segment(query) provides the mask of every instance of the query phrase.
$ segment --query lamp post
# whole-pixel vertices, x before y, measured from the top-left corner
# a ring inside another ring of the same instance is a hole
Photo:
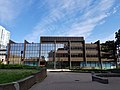
[[[61,58],[61,69],[63,69],[63,60]]]
[[[21,60],[20,65],[23,60],[22,56],[23,52],[22,50],[21,53]]]
[[[14,54],[13,56],[13,65],[14,63]]]

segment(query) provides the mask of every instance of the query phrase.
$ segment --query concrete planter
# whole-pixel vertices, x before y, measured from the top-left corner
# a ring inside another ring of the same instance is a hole
[[[29,76],[31,77],[28,77],[19,81],[13,85],[16,87],[16,90],[27,90],[36,83],[35,78],[34,76]]]
[[[28,77],[18,81],[10,83],[4,84],[0,84],[0,90],[27,90],[36,83],[39,82],[41,81],[39,80],[42,80],[46,77],[47,73],[46,69],[42,69],[40,72],[36,73],[35,73],[32,75]]]
[[[101,76],[92,75],[92,81],[96,81],[104,84],[108,84],[109,83],[107,78],[99,77]]]
[[[110,69],[111,73],[120,73],[120,69],[111,69],[111,71]]]
[[[120,77],[120,73],[102,73],[98,74],[92,73],[92,81],[96,81],[104,84],[108,84],[109,82],[108,78],[104,78],[107,77]]]
[[[6,84],[0,84],[0,90],[16,90],[15,85],[14,87],[14,83],[8,83]]]
[[[47,70],[45,69],[41,70],[40,72],[33,74],[35,78],[36,83],[39,82],[44,79],[47,75]]]

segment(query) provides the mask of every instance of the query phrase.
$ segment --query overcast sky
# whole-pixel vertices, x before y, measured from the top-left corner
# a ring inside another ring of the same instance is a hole
[[[93,42],[98,40],[99,38],[101,42],[103,42],[107,40],[113,40],[114,38],[115,33],[119,28],[120,30],[120,0],[0,0],[0,25],[1,25],[11,32],[11,39],[17,42],[23,42],[24,38],[30,42],[39,42],[40,35],[41,36],[81,36],[85,37],[86,42]]]

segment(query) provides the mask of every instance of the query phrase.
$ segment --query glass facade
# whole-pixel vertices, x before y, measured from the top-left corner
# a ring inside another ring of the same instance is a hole
[[[28,43],[30,44],[26,44],[25,49],[25,55],[24,59],[25,57],[24,62],[25,64],[34,66],[38,65],[39,58],[39,54],[40,52],[39,51],[40,47],[40,43]]]
[[[20,43],[18,44],[10,44],[10,50],[9,63],[12,64],[21,64],[23,55],[21,52],[22,51],[24,51],[24,43]]]
[[[10,64],[23,64],[24,63],[26,65],[37,66],[39,61],[40,53],[40,43],[11,43],[9,46],[8,51],[7,51],[9,59],[8,59]],[[42,58],[41,63],[44,61],[45,62],[44,58],[43,60]]]
[[[23,63],[27,65],[35,66],[38,65],[42,65],[42,66],[46,65],[46,61],[47,63],[47,67],[50,68],[72,68],[76,67],[75,68],[79,67],[79,68],[87,66],[87,67],[91,67],[100,68],[100,66],[101,64],[103,68],[110,68],[113,63],[114,65],[114,57],[109,59],[108,57],[107,59],[102,56],[102,52],[103,53],[105,52],[99,51],[100,45],[98,45],[98,43],[85,44],[85,40],[84,42],[83,38],[79,37],[73,38],[75,37],[42,37],[40,43],[30,43],[26,41],[23,43],[17,43],[13,42],[9,43],[7,50],[8,55],[7,53],[9,63],[12,64],[19,64]],[[108,55],[107,52],[106,54]],[[100,55],[101,53],[101,57]]]
[[[60,60],[60,58],[62,58],[64,56],[64,52],[59,52],[60,49],[64,49],[64,44],[57,44],[59,43],[56,44],[52,43],[46,44],[42,43],[44,44],[41,44],[41,58],[45,58],[45,59],[47,62],[49,66],[47,67],[52,67],[53,69],[54,65],[54,61],[56,61],[57,66],[58,65]],[[63,53],[63,54],[59,54],[62,53]]]

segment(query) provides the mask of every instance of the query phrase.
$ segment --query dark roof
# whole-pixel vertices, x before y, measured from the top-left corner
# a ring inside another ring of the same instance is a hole
[[[74,41],[78,41],[76,42],[80,41],[83,41],[85,39],[82,37],[62,37],[58,36],[60,37],[55,36],[57,37],[46,36],[42,36],[40,37],[41,43],[47,42],[45,43],[50,42],[54,42],[54,41],[59,42],[63,42]]]

